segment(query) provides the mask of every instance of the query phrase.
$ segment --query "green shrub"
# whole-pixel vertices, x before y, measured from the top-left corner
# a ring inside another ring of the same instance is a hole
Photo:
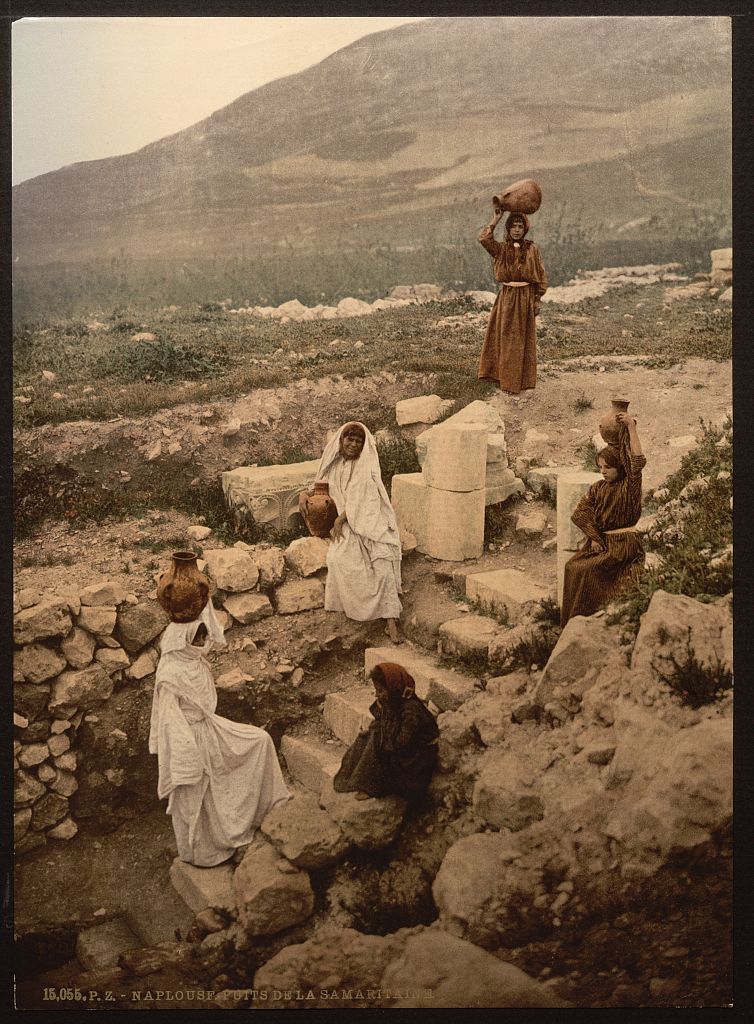
[[[96,370],[99,375],[112,377],[129,382],[137,379],[158,381],[162,383],[204,377],[212,377],[219,374],[221,366],[216,359],[161,337],[157,342],[135,344],[100,357],[96,364]]]
[[[718,655],[713,664],[704,664],[699,662],[691,645],[691,629],[689,626],[684,657],[680,662],[671,654],[673,672],[667,684],[680,695],[683,703],[695,708],[716,701],[733,686],[733,674],[729,667],[721,661]]]
[[[421,468],[416,454],[415,443],[411,440],[398,435],[386,440],[377,441],[377,447],[383,484],[390,494],[392,479],[394,475],[420,472]]]

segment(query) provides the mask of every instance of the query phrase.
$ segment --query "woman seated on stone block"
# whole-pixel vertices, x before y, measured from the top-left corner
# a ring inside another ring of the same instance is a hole
[[[591,615],[615,598],[626,585],[640,573],[644,562],[644,551],[640,536],[633,528],[640,518],[642,493],[642,470],[646,463],[636,429],[636,420],[626,413],[617,413],[618,440],[616,445],[609,445],[598,453],[596,461],[603,478],[594,484],[579,502],[571,518],[574,523],[587,537],[582,548],[566,563],[561,608],[561,627],[574,615]]]
[[[236,723],[216,714],[217,693],[206,655],[212,647],[225,646],[223,632],[210,599],[197,619],[187,623],[170,622],[163,635],[154,691],[148,751],[158,755],[158,798],[167,798],[180,860],[199,866],[214,866],[230,858],[238,847],[248,844],[269,809],[289,797],[270,734],[251,724]]]
[[[395,515],[383,483],[375,439],[362,423],[349,422],[339,429],[325,448],[315,480],[327,482],[338,513],[330,534],[332,541],[327,554],[327,575],[325,591],[325,610],[344,612],[351,620],[366,621],[385,618],[389,638],[395,643],[402,642],[398,622],[401,612],[401,544]]]
[[[361,733],[344,755],[341,766],[333,781],[334,789],[339,792],[357,792],[357,800],[396,794],[412,801],[421,797],[428,786],[437,762],[438,727],[434,717],[417,695],[413,678],[399,664],[384,662],[376,665],[369,676],[375,688],[376,701],[369,707],[374,719],[367,730]]]

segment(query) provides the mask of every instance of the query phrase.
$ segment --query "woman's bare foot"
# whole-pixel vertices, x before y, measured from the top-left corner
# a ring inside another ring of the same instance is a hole
[[[386,619],[386,632],[392,642],[397,645],[403,643],[403,638],[398,627],[398,623],[396,619]]]
[[[358,801],[364,801],[370,799],[369,794],[359,791],[355,793],[355,799]]]

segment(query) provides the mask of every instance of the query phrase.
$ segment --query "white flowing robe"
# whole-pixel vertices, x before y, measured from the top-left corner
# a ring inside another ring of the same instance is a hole
[[[347,521],[343,526],[342,538],[330,544],[327,557],[328,572],[325,591],[325,610],[344,611],[349,618],[360,621],[368,621],[380,618],[399,619],[401,612],[401,545],[395,515],[382,481],[374,436],[362,425],[365,432],[365,443],[358,460],[344,460],[339,452],[341,428],[325,448],[316,479],[327,481],[339,514],[345,512]]]
[[[264,816],[273,806],[289,797],[271,738],[264,730],[249,724],[236,723],[216,714],[217,695],[211,671],[205,656],[210,647],[226,644],[210,600],[199,618],[187,624],[171,623],[163,635],[152,706],[149,751],[158,755],[158,798],[168,798],[167,811],[171,816],[180,859],[198,866],[212,866],[227,860],[237,847],[250,843]],[[195,647],[190,643],[202,621],[209,633],[204,647]]]

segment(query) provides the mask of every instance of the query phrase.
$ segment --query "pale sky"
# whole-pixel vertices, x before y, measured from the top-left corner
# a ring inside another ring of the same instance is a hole
[[[365,35],[422,19],[373,17],[351,18],[26,18],[12,24],[13,184],[72,163],[132,152],[151,142],[189,126],[264,83],[303,70]]]

